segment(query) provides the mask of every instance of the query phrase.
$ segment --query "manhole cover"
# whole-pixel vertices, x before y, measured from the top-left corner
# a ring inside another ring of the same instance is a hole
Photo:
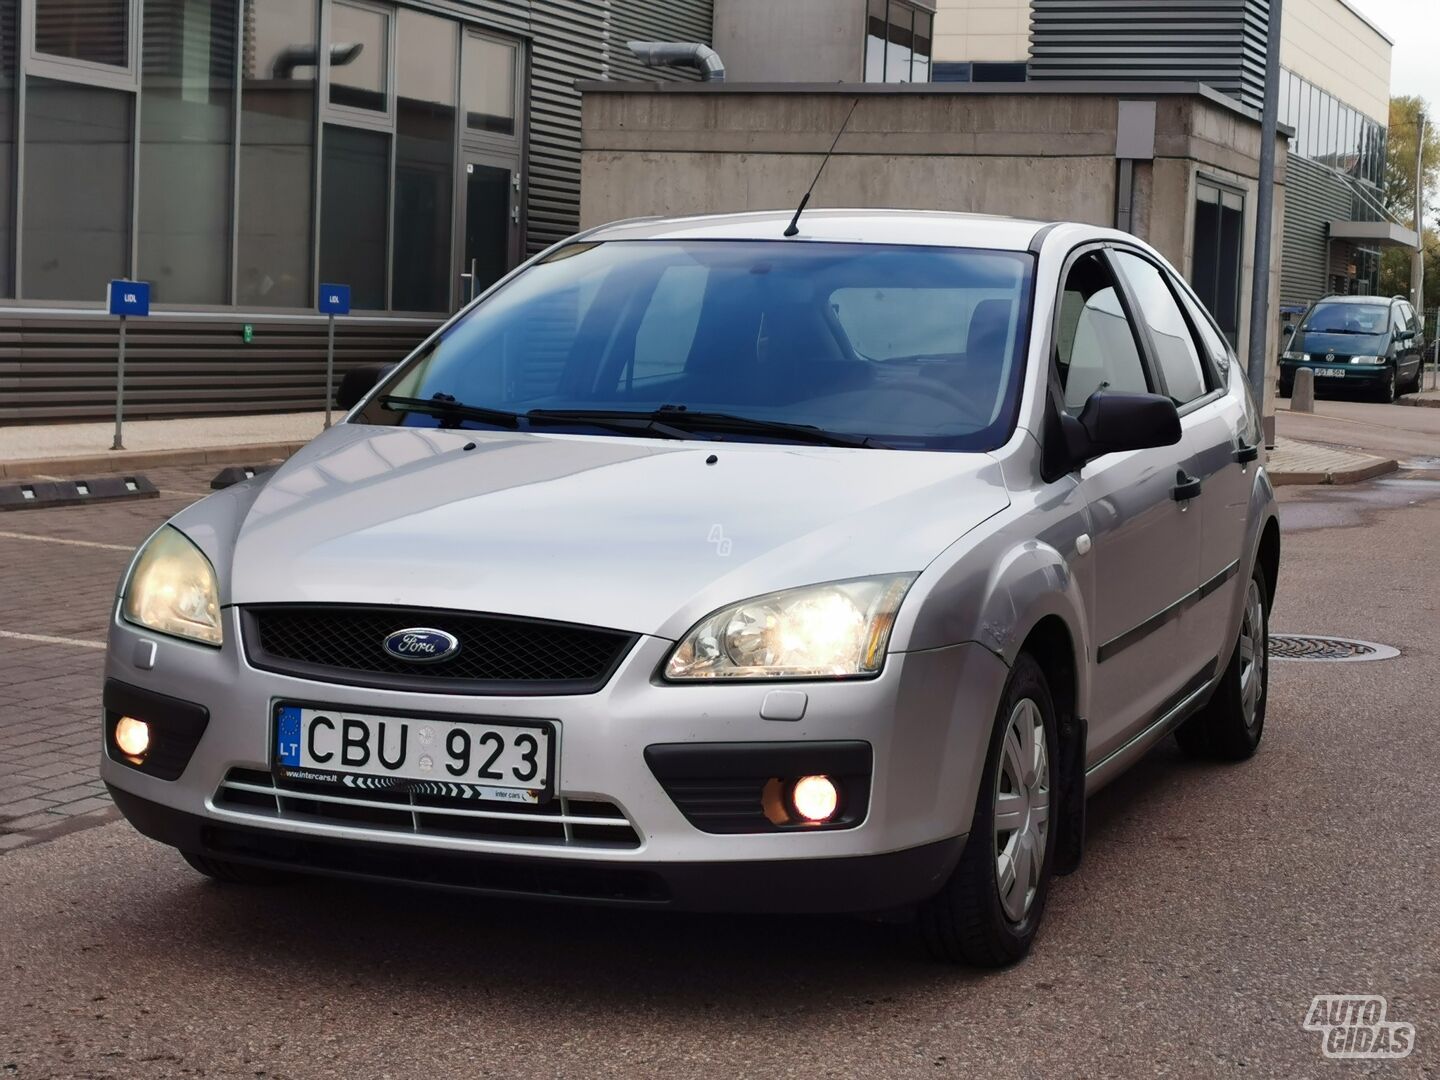
[[[1390,646],[1369,642],[1333,637],[1279,634],[1269,636],[1269,654],[1272,659],[1306,661],[1366,661],[1390,659],[1399,655],[1398,650]]]

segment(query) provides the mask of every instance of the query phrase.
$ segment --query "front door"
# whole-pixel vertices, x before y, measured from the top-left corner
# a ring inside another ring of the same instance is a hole
[[[517,161],[490,155],[466,154],[464,163],[463,193],[462,257],[458,297],[461,307],[481,293],[517,264],[519,255],[519,166]]]
[[[1084,589],[1095,667],[1090,701],[1088,763],[1092,768],[1150,725],[1184,693],[1196,674],[1189,662],[1177,619],[1184,602],[1196,587],[1199,574],[1200,518],[1174,497],[1178,474],[1189,454],[1184,445],[1105,455],[1087,464],[1079,475],[1080,492],[1086,503],[1093,562]],[[1078,415],[1096,390],[1151,392],[1156,386],[1142,357],[1141,336],[1105,253],[1097,250],[1080,256],[1066,274],[1055,357],[1066,411]]]

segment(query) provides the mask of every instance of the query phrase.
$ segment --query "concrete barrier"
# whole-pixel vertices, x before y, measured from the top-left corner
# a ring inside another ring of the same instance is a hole
[[[1301,367],[1296,372],[1293,383],[1290,408],[1291,412],[1314,413],[1314,370],[1307,367]]]

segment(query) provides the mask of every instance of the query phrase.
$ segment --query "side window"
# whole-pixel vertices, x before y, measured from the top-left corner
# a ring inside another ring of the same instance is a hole
[[[1123,310],[1116,282],[1102,257],[1097,252],[1081,257],[1069,271],[1061,298],[1056,357],[1067,412],[1078,413],[1093,392],[1103,388],[1147,393],[1149,388],[1134,329]]]
[[[1188,314],[1192,325],[1195,329],[1200,343],[1217,368],[1222,371],[1229,362],[1230,356],[1228,346],[1217,330],[1208,315],[1189,294],[1182,289],[1176,288],[1176,292]]]
[[[709,271],[704,266],[672,266],[662,273],[636,331],[633,362],[626,383],[638,383],[681,374],[686,365],[699,322]]]
[[[1132,288],[1142,316],[1149,327],[1164,388],[1177,405],[1182,405],[1205,394],[1207,388],[1196,345],[1189,326],[1159,268],[1144,259],[1126,252],[1116,252],[1116,258]]]

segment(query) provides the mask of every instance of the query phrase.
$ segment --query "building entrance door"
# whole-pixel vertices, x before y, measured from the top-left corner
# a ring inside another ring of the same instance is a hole
[[[464,159],[464,189],[462,234],[464,238],[458,298],[462,306],[489,287],[517,263],[519,254],[519,164],[517,160],[491,155],[467,153]]]

